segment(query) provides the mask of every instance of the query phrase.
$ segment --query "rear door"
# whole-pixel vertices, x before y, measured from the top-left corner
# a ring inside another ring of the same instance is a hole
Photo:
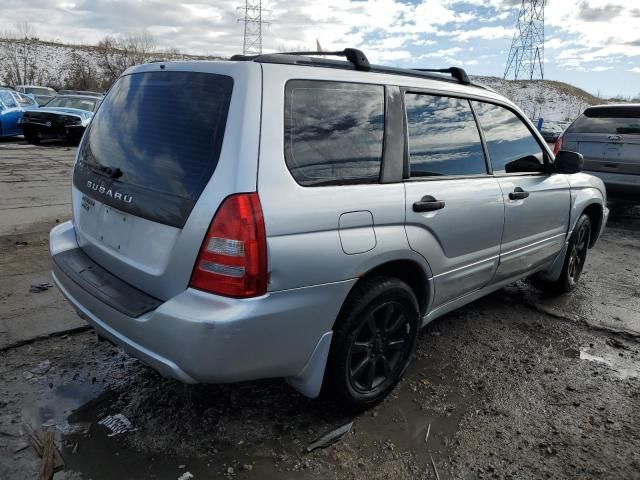
[[[405,94],[405,103],[408,137],[408,153],[409,179],[405,182],[406,202],[406,231],[411,248],[424,256],[430,264],[434,278],[435,293],[432,308],[439,306],[465,294],[481,288],[490,282],[497,268],[504,217],[504,209],[501,191],[497,180],[489,175],[480,136],[469,100],[410,91]]]
[[[218,206],[225,197],[237,191],[255,191],[261,94],[259,66],[248,62],[238,65],[208,62],[155,64],[143,66],[120,78],[112,88],[93,118],[80,146],[74,171],[73,210],[78,243],[93,260],[121,279],[147,293],[161,299],[169,298],[187,288],[194,262],[206,231]]]
[[[640,175],[640,106],[604,106],[590,108],[573,123],[564,135],[564,148],[581,152],[585,159],[584,170],[588,171]]]
[[[530,128],[518,115],[502,106],[488,103],[473,101],[472,105],[480,123],[486,144],[493,172],[500,186],[505,206],[504,215],[505,221],[501,247],[500,262],[494,281],[500,281],[538,269],[554,259],[561,249],[566,238],[570,212],[570,186],[564,175],[550,174],[545,163],[546,153]]]

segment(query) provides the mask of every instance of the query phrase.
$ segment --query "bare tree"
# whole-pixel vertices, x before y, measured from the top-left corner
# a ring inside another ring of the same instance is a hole
[[[156,50],[156,43],[153,37],[146,32],[130,35],[123,39],[118,39],[108,36],[98,43],[97,49],[99,56],[99,66],[104,72],[109,82],[115,81],[122,72],[128,68],[135,65],[147,62],[154,57]]]
[[[64,84],[68,89],[81,90],[101,90],[104,86],[104,80],[98,73],[95,67],[80,51],[73,50],[67,62],[62,66],[61,70],[64,80]]]
[[[43,73],[38,68],[39,52],[40,54],[39,41],[34,30],[27,22],[19,24],[16,31],[8,31],[0,35],[0,71],[3,71],[3,81],[12,85],[27,84],[36,84],[40,83],[44,80]]]

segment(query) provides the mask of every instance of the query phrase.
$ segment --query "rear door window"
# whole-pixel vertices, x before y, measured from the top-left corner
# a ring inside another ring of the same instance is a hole
[[[384,129],[384,86],[322,81],[293,80],[287,83],[285,91],[284,144],[286,164],[294,178],[300,185],[309,186],[336,185],[354,183],[375,183],[379,179],[382,156]]]
[[[408,93],[405,97],[409,142],[410,177],[419,177],[463,175],[478,175],[487,173],[485,158],[478,129],[468,100],[423,94]]]
[[[544,154],[542,148],[525,123],[513,112],[501,106],[482,102],[471,101],[484,135],[492,168],[495,173],[532,173],[544,171]]]
[[[170,225],[182,227],[217,165],[225,129],[233,82],[231,77],[207,73],[158,71],[133,74],[120,78],[112,88],[95,115],[80,149],[74,177],[74,186],[101,201],[139,216]],[[107,191],[125,193],[130,202],[124,203],[92,187],[97,184]]]

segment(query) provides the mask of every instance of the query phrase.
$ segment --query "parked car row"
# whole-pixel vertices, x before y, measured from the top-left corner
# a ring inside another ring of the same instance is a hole
[[[75,94],[57,95],[46,103],[46,106],[39,107],[37,102],[32,96],[14,89],[0,89],[0,137],[9,137],[23,134],[29,143],[38,144],[41,140],[50,139],[62,140],[68,143],[76,144],[80,141],[85,129],[103,98],[103,94],[81,95]]]

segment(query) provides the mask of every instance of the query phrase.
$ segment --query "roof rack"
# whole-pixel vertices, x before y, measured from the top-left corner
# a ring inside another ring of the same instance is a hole
[[[273,55],[311,56],[343,56],[358,70],[366,71],[370,69],[370,64],[365,54],[360,50],[353,48],[346,48],[341,51],[309,51],[287,52],[259,55],[254,55],[250,56],[244,55],[233,55],[229,60],[248,61],[263,59],[267,59]]]
[[[454,78],[458,80],[462,84],[467,85],[471,85],[472,83],[470,79],[465,70],[459,67],[451,67],[444,69],[415,69],[415,70],[423,72],[448,73]]]
[[[361,50],[353,48],[346,48],[340,51],[310,51],[286,52],[256,55],[233,55],[229,60],[238,61],[256,61],[262,63],[300,64],[338,68],[345,68],[343,62],[326,60],[321,61],[317,60],[311,62],[291,57],[320,56],[343,56],[357,70],[379,73],[425,77],[432,79],[454,81],[464,85],[470,85],[482,88],[487,88],[482,85],[476,84],[471,81],[465,70],[459,67],[452,67],[444,69],[406,69],[374,65],[370,64],[367,57]],[[441,74],[450,74],[451,80],[444,78],[440,75],[431,75],[432,73]]]

